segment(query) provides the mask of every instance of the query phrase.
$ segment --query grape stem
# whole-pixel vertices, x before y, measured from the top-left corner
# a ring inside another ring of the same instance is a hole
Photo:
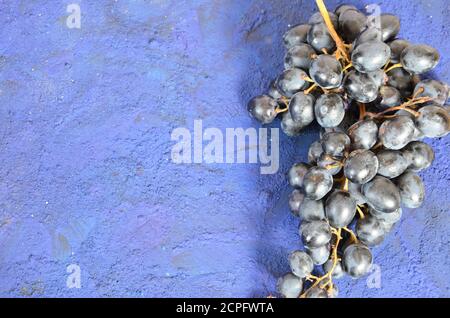
[[[319,279],[320,278],[314,275],[311,274],[307,276],[306,279],[306,280],[311,281]]]
[[[425,87],[420,87],[412,96],[410,100],[418,99],[417,98],[417,96],[423,93],[425,89],[423,88]]]
[[[384,69],[383,69],[386,74],[386,72],[387,68],[388,69],[391,62],[390,58],[387,63],[385,65]]]
[[[340,37],[335,29],[323,0],[316,0],[316,3],[323,18],[329,32],[334,41],[335,41],[337,49],[335,54],[338,59],[340,59],[340,56],[344,58],[346,62],[350,61],[347,50],[347,47],[343,41]]]
[[[398,68],[402,67],[403,65],[400,63],[396,63],[398,64],[394,64],[385,70],[383,71],[386,73],[387,73],[392,70]]]
[[[351,237],[351,240],[356,243],[360,242],[359,241],[357,237],[354,232],[350,229],[346,227],[343,227],[342,229],[349,233]]]
[[[393,107],[387,110],[377,114],[374,118],[385,117],[384,115],[385,113],[397,110],[402,110],[406,111],[410,113],[416,117],[420,116],[419,115],[419,113],[407,107],[400,106],[394,107]]]
[[[287,106],[288,106],[290,102],[289,98],[288,98],[284,96],[283,95],[280,99],[281,103],[282,102]]]
[[[311,93],[317,86],[317,85],[315,82],[313,85],[308,88],[308,89],[304,91],[304,94],[307,95]]]
[[[311,83],[315,83],[314,80],[309,77],[310,76],[305,75],[303,76],[302,77],[303,80]]]
[[[366,109],[365,104],[361,103],[357,104],[359,105],[359,111],[360,115],[359,118],[360,120],[364,119],[364,118],[366,114]]]
[[[352,65],[354,64],[350,63],[346,65],[343,69],[344,72],[348,70],[350,68],[354,66]]]
[[[376,150],[382,147],[383,145],[383,143],[381,142],[379,142],[373,146],[372,149],[372,150]]]
[[[418,118],[419,114],[419,113],[409,108],[412,106],[425,103],[430,101],[433,99],[430,97],[413,97],[412,99],[398,106],[395,106],[387,109],[381,112],[376,114],[372,113],[365,113],[373,118],[387,117],[383,115],[385,115],[385,114],[393,111],[400,110],[404,110],[409,112]]]
[[[331,93],[339,94],[343,92],[343,89],[341,88],[335,88],[333,89],[332,89],[326,91],[330,94]]]
[[[279,106],[277,108],[276,106],[275,113],[278,114],[283,113],[288,111],[289,109],[289,107],[283,107],[283,108]]]
[[[364,219],[365,217],[365,215],[361,208],[358,206],[356,208],[358,212],[361,219]]]
[[[343,190],[347,192],[348,192],[349,185],[349,181],[348,178],[345,178],[343,186]]]
[[[337,163],[333,164],[330,164],[325,166],[325,169],[329,170],[341,167],[343,166],[342,163]]]
[[[284,104],[285,107],[276,106],[275,113],[278,114],[283,113],[289,110],[289,105],[290,101],[287,97],[283,96],[279,99],[280,101],[280,102]]]

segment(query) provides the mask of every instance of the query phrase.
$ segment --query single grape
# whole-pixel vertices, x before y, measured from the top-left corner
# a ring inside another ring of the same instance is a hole
[[[349,182],[348,185],[348,190],[350,194],[359,206],[367,203],[367,201],[366,199],[361,192],[362,188],[362,185],[355,183]]]
[[[308,33],[311,27],[309,24],[303,24],[295,26],[286,32],[283,37],[284,43],[287,49],[291,49],[290,48],[303,43],[306,43]]]
[[[325,23],[325,22],[320,12],[315,12],[310,18],[308,22],[310,24]],[[332,12],[328,12],[329,14],[330,19],[332,22],[335,28],[336,30],[338,26],[338,19],[336,15]]]
[[[344,118],[345,114],[345,109],[344,102],[342,99],[342,97],[337,94],[329,94],[327,95],[321,95],[317,100],[314,107],[314,111],[316,119],[320,126],[327,128],[336,127],[341,123]]]
[[[334,279],[338,279],[341,278],[345,276],[345,272],[342,266],[342,265],[341,261],[337,260],[336,265],[334,268],[332,275],[333,280]],[[330,259],[323,265],[324,272],[328,273],[329,272],[330,272],[333,267],[334,260]]]
[[[440,58],[439,54],[437,50],[427,45],[410,45],[403,50],[401,54],[400,59],[402,65],[405,70],[411,73],[416,74],[421,74],[429,71],[433,69],[438,63]]]
[[[308,248],[315,248],[326,245],[330,242],[331,238],[331,230],[329,225],[326,221],[322,220],[316,220],[312,221],[303,221],[300,226],[299,231],[302,238],[304,244],[308,246]]]
[[[334,51],[336,46],[334,41],[330,34],[329,34],[327,26],[323,23],[317,23],[312,25],[308,33],[307,38],[307,43],[313,47],[316,51],[322,53],[324,49],[330,52]]]
[[[348,10],[356,10],[358,9],[354,6],[349,4],[342,4],[338,6],[337,6],[335,10],[335,14],[339,17],[342,13]]]
[[[447,110],[441,106],[437,105],[429,105],[423,107],[419,109],[419,116],[416,118],[415,123],[417,127],[426,137],[433,138],[443,137],[447,135],[450,131],[450,116]]]
[[[429,79],[425,79],[417,84],[414,90],[414,94],[418,97],[429,97],[433,98],[433,102],[440,105],[444,105],[448,99],[449,93],[449,88],[447,84],[443,82],[435,80]]]
[[[288,111],[282,114],[281,127],[282,131],[287,135],[292,137],[294,136],[298,136],[301,132],[305,126],[303,122],[297,122],[292,119],[291,113]]]
[[[362,73],[352,70],[346,76],[344,80],[344,86],[347,93],[351,98],[359,102],[364,103],[368,103],[377,99],[379,86],[377,84],[371,77],[366,74]]]
[[[385,229],[387,228],[389,229],[391,228],[387,225],[392,225],[396,223],[401,219],[402,214],[402,210],[403,209],[399,208],[393,212],[389,213],[382,212],[372,208],[373,207],[369,207],[369,211],[370,215],[371,215],[379,220],[382,224]]]
[[[362,31],[356,39],[353,44],[353,47],[356,48],[360,45],[367,42],[374,41],[382,41],[382,33],[380,29],[376,27],[372,26],[368,26]]]
[[[419,141],[415,141],[408,144],[402,151],[402,153],[409,164],[408,168],[413,171],[417,172],[430,167],[434,160],[435,156],[433,149],[427,144]]]
[[[305,81],[307,74],[303,70],[296,68],[291,68],[293,69],[286,70],[278,77],[277,82],[277,86],[280,92],[286,97],[290,98],[296,93],[308,87],[309,83]]]
[[[285,64],[285,69],[298,68],[302,69],[306,71],[309,70],[312,60],[316,53],[314,49],[309,45],[304,43],[299,45],[291,47],[286,54],[285,59],[284,66]]]
[[[342,66],[339,62],[334,56],[326,54],[322,54],[312,61],[309,71],[310,76],[314,81],[318,85],[323,88],[328,89],[336,88],[340,86],[342,82],[343,76]]]
[[[401,39],[397,39],[388,43],[391,49],[391,53],[390,62],[395,64],[400,62],[400,56],[404,49],[410,45],[410,42],[406,40]]]
[[[326,128],[337,127],[343,121],[345,114],[345,108],[344,103],[341,96],[337,94],[324,94],[317,99],[314,107],[316,120],[322,127]]]
[[[385,236],[391,232],[394,227],[396,223],[390,223],[382,222],[380,221],[383,227],[385,234]]]
[[[344,252],[342,260],[344,268],[347,274],[353,278],[358,278],[363,276],[368,273],[372,265],[372,254],[368,247],[362,244],[352,244],[347,247]]]
[[[399,106],[402,102],[402,98],[400,92],[396,88],[389,86],[381,86],[379,91],[380,95],[380,100],[377,106],[380,110],[384,110],[390,108],[390,107]]]
[[[298,189],[294,189],[290,195],[289,198],[289,206],[290,210],[294,216],[298,217],[300,216],[299,213],[300,207],[302,204],[305,198],[305,196],[303,192],[302,191]]]
[[[414,86],[420,81],[420,79],[419,75],[413,75],[411,78],[412,80],[410,88],[402,90],[399,90],[403,99],[403,100],[407,100],[411,98],[411,96],[413,93]]]
[[[304,221],[311,221],[324,220],[325,218],[325,211],[324,206],[322,200],[315,200],[305,197],[300,205],[299,210],[299,217]]]
[[[358,149],[351,152],[346,161],[344,167],[344,174],[351,182],[359,184],[365,184],[371,180],[376,176],[378,169],[379,164],[377,158],[375,154],[369,150],[363,149]]]
[[[326,216],[328,219],[331,226],[336,228],[340,228],[345,227],[351,223],[355,215],[356,211],[356,202],[347,191],[336,190],[329,196],[326,202],[325,206]]]
[[[322,289],[316,286],[307,290],[305,294],[305,298],[328,298],[328,294],[325,289]]]
[[[400,191],[401,199],[403,205],[409,208],[417,208],[421,206],[424,200],[425,194],[425,190],[423,182],[419,176],[412,172],[406,172],[396,179],[396,184]]]
[[[320,141],[314,141],[310,146],[308,152],[308,162],[311,164],[316,164],[323,152],[322,143],[321,145]]]
[[[416,76],[409,73],[402,68],[395,68],[387,73],[388,77],[388,85],[396,88],[401,92],[399,93],[404,93],[406,97],[410,97],[411,94],[415,85]]]
[[[400,30],[400,21],[398,17],[394,15],[390,14],[383,14],[380,16],[380,20],[382,32],[382,41],[387,41],[397,36]]]
[[[416,127],[418,126],[415,126],[414,136],[413,141],[420,141],[425,138],[425,136],[421,130]]]
[[[385,229],[381,221],[380,222],[377,218],[370,215],[368,215],[361,219],[358,220],[356,226],[356,233],[360,241],[364,244],[368,246],[374,246],[378,245],[382,243],[385,237]]]
[[[327,170],[317,167],[312,167],[305,176],[303,182],[303,187],[305,192],[308,197],[315,200],[319,200],[323,198],[331,189],[333,185],[333,178],[331,174]]]
[[[310,168],[310,165],[305,163],[295,163],[290,169],[288,173],[288,180],[290,185],[295,188],[301,188],[303,185],[303,178]]]
[[[306,251],[313,261],[314,265],[323,265],[329,258],[331,251],[330,253],[331,248],[329,243],[325,245],[317,247],[308,247],[307,245]]]
[[[382,41],[372,40],[374,41],[365,42],[357,46],[353,51],[351,57],[353,65],[357,71],[363,73],[372,72],[378,70],[384,66],[388,61],[391,54],[390,47]]]
[[[280,294],[285,298],[298,298],[300,295],[302,291],[303,287],[303,283],[302,279],[298,277],[291,273],[289,273],[284,276],[278,279],[277,285],[277,289]]]
[[[376,154],[379,162],[378,174],[388,178],[395,178],[399,176],[406,171],[410,163],[406,156],[400,151],[396,150],[392,150],[386,149],[388,150],[383,150]]]
[[[321,127],[319,131],[319,136],[321,140],[325,134],[330,133],[342,133],[346,134],[346,131],[340,127],[338,125],[337,127],[333,127],[327,128]]]
[[[376,144],[378,137],[378,127],[373,120],[361,120],[352,125],[348,130],[348,135],[351,140],[353,149],[370,149]]]
[[[310,275],[314,268],[313,260],[311,258],[306,252],[302,251],[295,251],[290,254],[289,258],[289,262],[292,273],[298,277],[303,278],[304,278]]]
[[[397,110],[395,113],[396,116],[406,116],[414,120],[415,118],[415,117],[411,112],[407,111],[404,109],[399,109],[401,110]]]
[[[387,213],[391,213],[395,211],[400,208],[401,197],[400,196],[400,192],[393,182],[386,178],[381,176],[377,176],[363,186],[361,191],[367,200],[368,205],[376,210]]]
[[[268,124],[272,122],[276,118],[277,114],[276,109],[278,105],[275,99],[269,96],[265,95],[261,95],[254,98],[248,103],[248,110],[251,116],[257,120],[264,124]]]
[[[342,167],[340,159],[336,158],[333,157],[325,153],[323,153],[317,162],[317,166],[321,168],[327,169],[328,172],[333,176],[339,173],[342,169]]]
[[[386,74],[383,70],[382,71],[381,69],[370,72],[365,73],[371,78],[378,87],[385,85],[388,80],[388,78]]]
[[[381,125],[379,129],[379,138],[381,142],[386,148],[396,150],[400,149],[407,145],[410,142],[414,140],[415,126],[413,120],[409,116],[405,116],[401,115],[391,119],[385,120]]]
[[[276,80],[273,80],[270,85],[267,95],[271,97],[277,101],[279,101],[283,96],[282,94],[277,87],[276,82]]]
[[[327,154],[335,157],[339,157],[343,156],[345,152],[349,149],[351,142],[350,138],[344,133],[340,132],[329,132],[324,134],[321,141],[323,150]]]
[[[425,136],[421,130],[416,127],[418,126],[414,125],[414,131],[412,139],[412,141],[419,141],[426,137]],[[395,116],[406,116],[410,118],[414,121],[415,121],[416,117],[411,113],[403,109],[399,109],[395,114]]]
[[[289,111],[293,120],[299,123],[302,123],[303,126],[307,126],[314,121],[314,109],[315,99],[313,95],[309,94],[304,94],[304,92],[299,92],[294,95],[290,101],[289,106]]]
[[[338,18],[340,33],[344,39],[348,43],[352,43],[358,36],[367,26],[367,17],[361,12],[357,10],[353,9],[348,9],[339,14],[339,18]]]

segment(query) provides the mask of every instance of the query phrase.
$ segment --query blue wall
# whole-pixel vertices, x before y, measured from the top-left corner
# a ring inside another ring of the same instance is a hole
[[[249,98],[264,91],[273,77],[282,69],[283,47],[280,38],[289,25],[306,21],[315,10],[314,1],[272,0],[201,0],[195,1],[149,0],[47,1],[0,1],[0,251],[0,296],[17,297],[67,296],[72,297],[124,296],[239,297],[265,296],[274,291],[275,279],[287,270],[286,254],[300,246],[297,230],[298,220],[291,216],[287,206],[288,186],[283,174],[294,161],[305,160],[306,149],[317,136],[317,129],[312,127],[296,140],[282,136],[281,167],[277,175],[260,175],[258,165],[233,165],[217,164],[175,165],[170,161],[172,129],[182,126],[192,128],[194,119],[202,119],[205,127],[259,127],[246,114],[246,103]],[[447,138],[430,141],[436,151],[436,160],[432,168],[421,174],[426,182],[428,195],[421,209],[405,211],[403,219],[382,246],[375,249],[375,262],[382,267],[381,289],[367,289],[365,279],[357,281],[346,279],[338,283],[342,297],[450,296],[449,142]],[[443,60],[431,76],[450,82],[449,4],[446,0],[412,1],[380,1],[383,12],[399,14],[402,22],[402,36],[416,42],[427,43],[439,49]],[[66,27],[67,4],[80,3],[82,15],[81,30]],[[81,289],[66,288],[66,266],[77,263],[81,269]],[[371,1],[349,1],[361,7]],[[333,9],[338,2],[328,0],[327,5]]]

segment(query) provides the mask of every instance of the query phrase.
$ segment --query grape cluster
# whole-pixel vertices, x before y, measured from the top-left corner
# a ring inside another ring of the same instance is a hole
[[[435,49],[426,45],[417,45],[396,37],[400,29],[400,20],[392,14],[383,14],[373,21],[352,5],[341,5],[333,12],[327,12],[322,0],[316,0],[320,11],[314,14],[307,24],[295,26],[283,36],[287,51],[284,70],[271,84],[267,94],[255,97],[248,104],[249,114],[265,125],[281,116],[281,128],[288,136],[295,136],[315,120],[321,127],[320,140],[310,145],[307,163],[295,163],[288,173],[288,182],[294,189],[289,198],[289,206],[293,214],[301,219],[299,232],[306,250],[292,252],[289,257],[291,272],[280,278],[277,285],[278,292],[284,297],[324,298],[337,296],[338,290],[333,280],[347,275],[353,278],[358,278],[368,273],[372,264],[371,248],[380,244],[402,216],[402,208],[419,208],[423,202],[425,193],[424,185],[417,173],[431,165],[434,159],[433,149],[421,140],[426,137],[435,138],[446,136],[450,131],[450,112],[445,104],[449,94],[448,85],[438,80],[421,79],[420,75],[433,69],[439,61],[439,54]]]

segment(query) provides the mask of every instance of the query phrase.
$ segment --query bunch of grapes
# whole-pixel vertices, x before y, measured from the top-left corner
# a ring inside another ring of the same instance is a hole
[[[294,189],[289,200],[291,212],[301,219],[299,231],[306,250],[292,252],[289,257],[291,272],[280,278],[277,287],[282,297],[323,298],[337,296],[338,290],[334,280],[346,275],[356,279],[369,273],[373,260],[370,248],[379,245],[402,216],[402,207],[417,208],[421,206],[425,193],[424,185],[417,172],[429,167],[434,159],[434,151],[421,139],[443,137],[450,132],[450,114],[446,104],[449,92],[448,86],[440,81],[428,79],[421,80],[420,75],[433,69],[439,61],[439,54],[435,49],[426,45],[417,45],[396,37],[400,29],[400,21],[395,15],[385,14],[371,19],[352,5],[341,5],[332,13],[327,11],[322,0],[316,0],[320,11],[313,15],[307,24],[295,26],[284,35],[284,42],[288,50],[285,59],[285,71],[273,81],[267,94],[255,97],[248,104],[250,115],[266,125],[281,116],[281,128],[288,136],[295,136],[315,120],[321,127],[320,140],[309,146],[308,163],[294,163],[288,174],[288,181]]]

